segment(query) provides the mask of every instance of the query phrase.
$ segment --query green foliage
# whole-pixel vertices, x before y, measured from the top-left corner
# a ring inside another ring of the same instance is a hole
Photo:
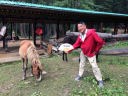
[[[101,0],[10,0],[13,1],[27,2],[39,4],[49,5],[63,7],[74,8],[83,9],[90,10],[103,11],[110,12],[123,13],[127,14],[128,12],[128,8],[127,6],[128,0],[103,0],[105,1]]]
[[[122,48],[128,48],[128,42],[126,41],[117,41],[119,42],[112,43],[105,46],[104,47],[103,49],[109,49]]]
[[[93,1],[94,0],[56,0],[56,1],[52,3],[53,6],[65,7],[72,8],[84,9],[88,9],[91,10],[95,8],[93,6],[95,5]],[[50,4],[50,5],[51,5],[51,4]]]
[[[95,4],[97,5],[101,5],[95,9],[99,11],[113,12],[116,13],[123,13],[127,14],[128,13],[127,9],[128,11],[127,2],[128,4],[128,0],[103,0],[105,1],[101,0],[95,0]]]
[[[52,4],[53,6],[64,7],[68,7],[69,6],[68,1],[69,0],[63,0],[61,1],[57,1]]]

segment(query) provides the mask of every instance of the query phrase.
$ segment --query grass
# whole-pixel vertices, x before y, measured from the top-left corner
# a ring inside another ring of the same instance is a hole
[[[41,60],[44,64],[47,72],[48,72],[44,77],[43,81],[39,82],[36,82],[34,78],[28,76],[27,80],[21,80],[22,76],[22,66],[21,62],[16,62],[8,63],[0,65],[0,74],[1,72],[0,79],[0,96],[127,96],[128,92],[128,88],[127,84],[128,80],[128,71],[127,73],[128,66],[127,61],[128,63],[127,57],[123,57],[109,56],[100,56],[100,61],[99,66],[101,69],[105,83],[105,87],[101,90],[97,87],[97,83],[93,75],[92,70],[89,64],[86,65],[85,77],[79,82],[74,81],[74,79],[77,73],[78,69],[78,61],[73,61],[72,58],[74,58],[74,53],[76,56],[76,52],[69,55],[70,59],[68,63],[63,61],[62,61],[61,57],[55,56],[48,58],[42,58]]]
[[[72,53],[68,55],[69,61],[67,62],[62,61],[62,60],[61,56],[52,56],[48,58],[41,58],[41,62],[45,65],[45,69],[48,73],[46,74],[41,82],[36,82],[34,78],[29,76],[30,74],[30,69],[28,69],[28,75],[27,80],[21,80],[22,78],[22,65],[20,61],[18,62],[5,63],[0,65],[0,96],[127,96],[128,92],[128,84],[127,86],[128,78],[128,71],[127,73],[128,65],[128,61],[127,57],[115,56],[110,56],[100,55],[99,58],[100,62],[98,64],[102,72],[103,77],[105,85],[103,89],[99,89],[97,86],[97,81],[96,81],[92,72],[91,66],[88,64],[85,66],[86,68],[84,76],[82,80],[78,82],[74,81],[74,79],[78,72],[79,63],[76,59],[76,58],[79,54],[76,52],[72,52]]]
[[[123,48],[128,48],[128,42],[126,41],[117,41],[119,42],[114,42],[110,44],[108,44],[108,45],[103,48],[105,49],[110,49]]]

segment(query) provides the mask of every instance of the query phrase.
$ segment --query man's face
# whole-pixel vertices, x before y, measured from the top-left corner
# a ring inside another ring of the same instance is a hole
[[[86,28],[86,25],[84,24],[78,24],[77,27],[78,27],[78,31],[82,33],[85,32]]]

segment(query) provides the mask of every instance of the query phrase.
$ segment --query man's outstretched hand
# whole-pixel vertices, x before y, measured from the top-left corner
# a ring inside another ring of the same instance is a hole
[[[70,49],[65,49],[64,52],[68,54],[69,53],[74,49],[72,48],[68,48]]]

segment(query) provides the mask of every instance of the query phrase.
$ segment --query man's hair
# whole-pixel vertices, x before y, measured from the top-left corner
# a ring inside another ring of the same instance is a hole
[[[87,24],[83,21],[81,21],[76,24],[81,24],[85,25]]]

